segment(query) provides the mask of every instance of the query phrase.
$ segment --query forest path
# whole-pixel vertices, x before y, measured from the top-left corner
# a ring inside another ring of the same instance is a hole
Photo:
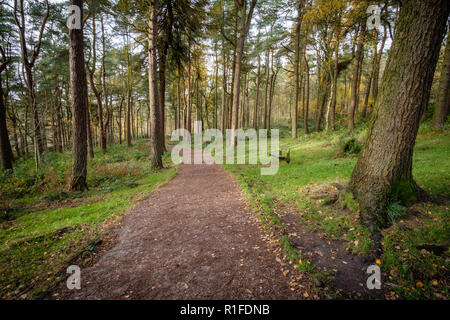
[[[276,252],[277,245],[272,244],[262,229],[254,213],[246,207],[242,194],[235,180],[219,165],[183,165],[179,169],[177,176],[168,183],[152,193],[123,218],[116,231],[114,243],[101,254],[90,266],[81,268],[81,290],[67,290],[65,282],[61,284],[52,298],[77,299],[300,299],[309,288],[309,281],[300,279],[297,271],[286,272],[292,266],[281,263]]]

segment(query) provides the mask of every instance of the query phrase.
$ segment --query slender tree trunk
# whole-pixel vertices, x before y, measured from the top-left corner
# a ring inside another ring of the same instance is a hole
[[[363,119],[365,119],[367,114],[368,106],[369,99],[373,80],[375,74],[377,57],[377,43],[378,33],[375,29],[374,31],[376,39],[375,37],[373,44],[372,56],[373,54],[372,63],[372,70],[367,82],[367,85],[365,93],[363,110],[361,115]]]
[[[432,128],[436,130],[443,129],[448,113],[448,109],[450,102],[450,33],[447,37],[447,41],[445,51],[440,80],[437,103],[434,111],[433,122]]]
[[[300,43],[300,39],[301,37],[300,32],[303,18],[303,14],[304,0],[298,2],[298,7],[297,12],[298,12],[296,29],[295,30],[296,37],[295,38],[295,50],[294,54],[295,58],[294,64],[295,72],[295,87],[294,91],[295,97],[293,108],[291,113],[292,123],[292,138],[297,138],[297,123],[298,119],[299,97],[299,80],[300,58],[300,50],[301,52]]]
[[[269,47],[266,51],[266,72],[265,91],[264,111],[263,118],[263,128],[266,129],[267,129],[267,125],[268,105],[268,95],[269,81],[270,61],[269,57],[270,58],[269,54],[270,50]]]
[[[261,78],[260,69],[261,59],[259,53],[257,61],[258,59],[257,75],[256,92],[255,103],[253,117],[253,127],[255,130],[258,126],[258,111],[259,95]]]
[[[354,122],[355,112],[357,108],[358,98],[359,85],[360,73],[360,67],[362,62],[362,58],[364,46],[366,27],[366,21],[364,18],[361,23],[361,27],[356,53],[355,63],[352,84],[351,98],[351,102],[350,109],[348,117],[348,128],[351,133],[354,129]]]
[[[73,119],[73,140],[72,163],[72,173],[71,190],[83,191],[88,188],[86,180],[87,174],[87,85],[84,56],[83,29],[73,29],[69,30],[70,44],[70,49],[69,53],[70,57],[71,99],[72,97]],[[83,14],[83,0],[71,0],[70,4],[81,8],[81,17]]]
[[[87,121],[87,132],[88,152],[90,159],[94,159],[95,155],[94,154],[94,150],[92,134],[91,120],[89,106],[89,99],[86,105],[87,105],[86,111]]]
[[[106,120],[102,127],[102,149],[105,153],[107,149],[107,135],[108,129],[110,122],[110,112],[109,107],[108,94],[106,82],[106,67],[105,63],[106,53],[106,42],[104,29],[104,25],[103,16],[101,16],[101,21],[102,43],[102,87],[103,91],[104,103],[106,114]],[[102,117],[103,119],[103,114]]]
[[[0,148],[2,168],[4,170],[13,170],[13,155],[8,133],[6,119],[6,107],[2,85],[1,71],[4,71],[0,69]],[[6,68],[6,62],[2,63],[2,67]]]
[[[241,17],[241,27],[240,34],[236,49],[236,63],[234,73],[235,73],[234,82],[233,94],[232,115],[232,146],[236,145],[236,134],[235,130],[239,129],[238,128],[239,120],[239,106],[240,100],[241,78],[242,58],[243,58],[245,42],[248,34],[255,5],[256,5],[257,0],[251,0],[248,16],[247,15],[247,0],[242,0]]]
[[[148,33],[149,49],[148,53],[149,59],[149,93],[151,117],[151,141],[152,147],[151,166],[156,169],[159,169],[163,167],[162,158],[162,152],[160,138],[161,140],[161,131],[160,127],[161,123],[159,102],[158,95],[157,66],[157,45],[158,25],[157,18],[159,3],[158,5],[159,0],[152,0],[150,4],[149,20],[149,35]]]
[[[386,42],[387,34],[386,25],[384,25],[384,32],[382,41],[380,49],[378,53],[377,54],[377,59],[376,64],[373,81],[373,87],[372,94],[374,101],[376,100],[378,96],[379,80],[380,69],[381,61],[383,54],[384,47]]]
[[[306,93],[305,101],[306,105],[304,107],[304,130],[305,134],[309,134],[309,122],[308,124],[309,116],[309,110],[310,90],[310,80],[309,67],[308,62],[306,58],[306,42],[305,45],[303,49],[303,58],[305,70],[306,84],[305,83],[306,87],[305,89]]]
[[[413,202],[422,196],[421,190],[413,180],[412,171],[412,163],[414,146],[421,118],[428,103],[433,77],[450,9],[450,3],[446,0],[428,1],[410,0],[403,2],[400,12],[397,28],[380,89],[380,94],[375,107],[376,115],[361,155],[353,171],[349,185],[360,204],[362,221],[372,229],[376,231],[378,227],[385,225],[387,218],[387,210],[389,203],[398,201],[405,204]]]

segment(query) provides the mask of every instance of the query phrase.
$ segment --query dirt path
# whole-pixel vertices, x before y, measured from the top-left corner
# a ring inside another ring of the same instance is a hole
[[[294,285],[299,278],[293,279],[296,273],[291,271],[287,277],[286,266],[282,271],[273,245],[262,239],[267,238],[252,212],[246,208],[242,195],[233,179],[220,165],[181,165],[177,176],[170,182],[153,193],[130,213],[125,216],[117,230],[116,241],[93,265],[81,270],[81,290],[69,291],[63,282],[52,297],[71,299],[300,299],[309,286],[306,279],[299,285]]]

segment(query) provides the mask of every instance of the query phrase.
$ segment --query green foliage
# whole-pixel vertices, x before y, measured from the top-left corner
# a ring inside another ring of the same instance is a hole
[[[389,204],[387,210],[387,215],[390,222],[393,223],[397,220],[405,216],[406,212],[406,208],[399,203],[397,202],[393,202]]]
[[[165,156],[165,164],[170,168],[155,172],[151,171],[144,155],[139,162],[135,160],[136,151],[143,155],[149,147],[145,144],[139,142],[131,148],[115,145],[110,147],[108,153],[104,154],[100,150],[96,150],[95,159],[89,162],[88,178],[90,190],[83,193],[67,191],[64,182],[67,176],[71,158],[69,153],[60,154],[52,152],[44,154],[42,167],[36,173],[31,159],[20,160],[14,173],[2,172],[0,176],[0,185],[3,203],[6,203],[4,196],[8,192],[8,208],[0,213],[0,298],[17,298],[24,294],[29,298],[35,298],[61,277],[58,272],[68,261],[81,251],[93,251],[92,242],[105,232],[105,223],[124,213],[153,189],[173,178],[176,171],[170,164],[170,159]],[[61,203],[53,206],[54,201]],[[56,179],[49,179],[49,174]]]
[[[342,157],[353,156],[357,155],[361,152],[363,145],[363,144],[353,137],[349,138],[341,138],[337,144],[336,149],[336,157]]]

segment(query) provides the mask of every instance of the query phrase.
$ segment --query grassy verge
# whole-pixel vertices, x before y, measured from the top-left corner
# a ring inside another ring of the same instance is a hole
[[[96,152],[94,160],[90,161],[88,170],[90,190],[82,194],[67,192],[66,184],[70,175],[70,153],[48,153],[38,173],[33,171],[32,159],[24,160],[16,164],[16,172],[8,175],[4,173],[1,183],[4,196],[2,203],[2,218],[0,222],[0,298],[35,298],[60,278],[59,271],[75,256],[84,251],[95,250],[95,243],[115,220],[128,211],[138,201],[148,195],[150,191],[167,182],[175,175],[177,169],[170,165],[168,157],[164,160],[168,168],[156,173],[150,169],[148,159],[150,151],[147,145],[142,141],[130,149],[125,146],[117,145],[110,147],[107,154]]]
[[[281,133],[280,147],[284,151],[290,150],[291,159],[290,165],[281,161],[278,174],[271,176],[260,176],[260,167],[255,165],[240,166],[236,165],[223,166],[236,177],[251,203],[256,203],[264,224],[270,222],[274,225],[281,223],[266,213],[275,211],[277,202],[287,204],[296,210],[305,226],[311,229],[322,229],[330,240],[346,240],[347,250],[355,254],[363,255],[370,252],[373,244],[366,229],[359,225],[359,209],[351,194],[344,191],[361,148],[366,130],[361,129],[352,135],[342,131],[331,133],[315,133],[295,139],[288,138],[286,134]],[[448,289],[449,269],[449,253],[448,246],[450,242],[448,200],[446,205],[422,204],[413,208],[404,208],[397,204],[392,204],[391,213],[393,226],[385,230],[383,242],[383,255],[380,261],[389,298],[438,298],[449,297]],[[416,143],[414,157],[413,174],[418,184],[433,196],[438,196],[446,199],[450,199],[450,130],[435,134],[423,127]],[[424,245],[442,246],[444,251],[439,254],[430,250],[416,248]],[[286,255],[298,259],[291,251]],[[287,249],[286,239],[281,239]]]

